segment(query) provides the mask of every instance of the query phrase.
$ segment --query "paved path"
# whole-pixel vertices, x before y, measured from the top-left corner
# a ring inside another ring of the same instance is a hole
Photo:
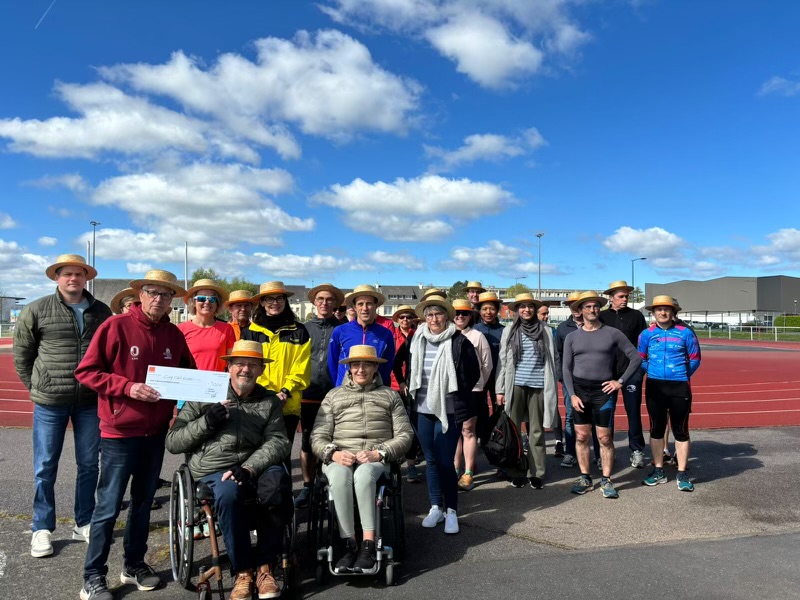
[[[677,491],[672,470],[669,484],[647,489],[638,482],[645,472],[626,467],[615,475],[622,497],[607,501],[596,491],[580,498],[567,492],[576,471],[560,469],[552,456],[545,490],[514,489],[488,475],[479,476],[477,489],[460,495],[461,535],[447,536],[440,530],[423,530],[418,524],[428,508],[424,485],[405,485],[409,554],[397,587],[386,590],[367,579],[337,579],[320,589],[309,580],[304,587],[305,596],[326,599],[375,598],[377,593],[393,598],[425,598],[435,593],[437,600],[475,598],[726,598],[800,599],[800,574],[797,549],[800,545],[800,491],[796,475],[800,454],[800,427],[696,431],[690,471],[698,490],[690,494]],[[86,545],[68,540],[71,526],[69,514],[74,476],[71,441],[66,444],[57,488],[59,528],[54,535],[56,556],[44,560],[29,557],[31,476],[30,430],[0,428],[0,598],[20,600],[77,598]],[[166,547],[166,509],[154,513],[149,557],[166,579],[169,569]],[[118,589],[117,598],[189,599],[195,596],[171,584],[146,596],[127,587]],[[112,582],[115,586],[121,559],[121,537],[113,544],[110,562]],[[627,464],[628,452],[621,436],[617,436],[618,465]],[[162,474],[168,476],[179,460],[170,456]]]

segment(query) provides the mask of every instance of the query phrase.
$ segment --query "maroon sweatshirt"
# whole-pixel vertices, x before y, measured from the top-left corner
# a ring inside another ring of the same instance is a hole
[[[110,317],[97,330],[84,357],[75,371],[75,377],[82,384],[98,393],[98,413],[100,420],[101,438],[121,438],[162,435],[166,432],[173,414],[175,402],[170,400],[147,402],[136,400],[130,397],[130,389],[136,383],[145,383],[148,365],[195,368],[195,363],[183,335],[166,315],[158,322],[154,323],[142,312],[140,303],[134,303],[128,313]]]

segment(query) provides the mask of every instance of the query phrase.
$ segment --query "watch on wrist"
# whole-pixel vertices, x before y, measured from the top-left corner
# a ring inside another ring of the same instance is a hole
[[[618,381],[621,387],[622,386],[624,385],[624,382],[622,378],[618,379]]]
[[[291,393],[287,388],[283,387],[280,390],[280,392],[284,394],[285,396],[290,397],[291,395]]]

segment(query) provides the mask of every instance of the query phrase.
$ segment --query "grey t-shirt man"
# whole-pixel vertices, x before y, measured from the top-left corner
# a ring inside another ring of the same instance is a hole
[[[612,380],[615,357],[618,350],[624,353],[629,360],[628,366],[621,378],[623,382],[628,380],[640,367],[642,360],[637,350],[620,330],[607,326],[602,326],[598,329],[589,331],[579,328],[567,335],[564,344],[563,367],[564,383],[570,396],[574,395],[573,377],[600,382]]]

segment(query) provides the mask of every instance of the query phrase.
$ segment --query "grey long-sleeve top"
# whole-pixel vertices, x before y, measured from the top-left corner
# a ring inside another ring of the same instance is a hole
[[[567,335],[564,344],[563,367],[563,376],[565,385],[570,396],[574,394],[573,377],[594,381],[608,381],[612,379],[616,356],[618,351],[623,352],[629,360],[628,366],[621,378],[623,382],[628,380],[640,367],[642,360],[637,350],[620,330],[607,326],[603,326],[598,329],[589,331],[580,328]]]

